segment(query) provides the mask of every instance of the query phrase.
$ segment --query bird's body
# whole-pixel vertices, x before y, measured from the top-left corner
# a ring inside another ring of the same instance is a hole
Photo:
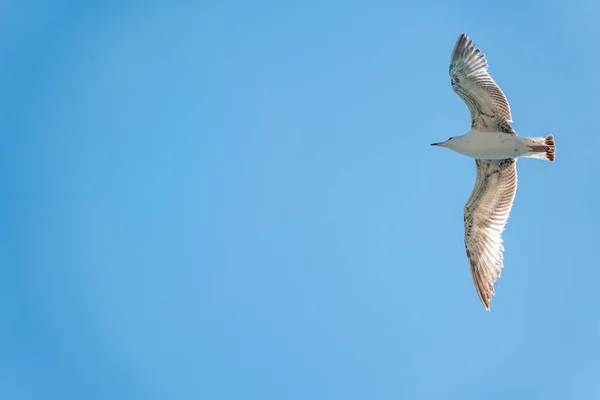
[[[504,132],[483,132],[473,129],[464,135],[452,138],[451,145],[447,147],[462,154],[476,159],[499,160],[509,158],[514,158],[522,156],[527,157],[532,157],[532,150],[531,146],[537,143],[543,144],[546,138],[528,138],[515,135],[510,135]]]
[[[494,286],[501,273],[503,265],[503,245],[502,235],[514,201],[517,185],[517,175],[516,162],[519,157],[527,157],[550,161],[554,161],[556,148],[553,136],[537,137],[519,137],[511,126],[512,119],[510,106],[503,92],[487,72],[488,66],[484,55],[473,43],[466,34],[462,34],[458,39],[452,52],[449,72],[451,79],[452,89],[461,97],[468,107],[471,115],[471,130],[462,136],[452,137],[444,142],[433,144],[444,147],[475,159],[477,170],[477,177],[474,188],[464,208],[465,247],[474,283],[478,294],[485,308],[489,310],[491,299],[495,292]]]

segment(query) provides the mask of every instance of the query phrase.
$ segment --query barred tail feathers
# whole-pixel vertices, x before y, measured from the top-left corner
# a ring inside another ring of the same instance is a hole
[[[530,138],[526,138],[530,149],[530,151],[524,154],[524,157],[534,158],[542,160],[551,161],[555,160],[556,147],[553,135],[550,134],[545,137]]]

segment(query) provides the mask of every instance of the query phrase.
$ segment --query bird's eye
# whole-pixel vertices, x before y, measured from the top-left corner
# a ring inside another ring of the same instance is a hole
[[[447,140],[451,140],[453,138],[451,137]]]

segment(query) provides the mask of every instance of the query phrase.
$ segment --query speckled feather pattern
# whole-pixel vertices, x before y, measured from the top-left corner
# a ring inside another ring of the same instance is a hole
[[[485,56],[475,45],[466,34],[461,34],[453,48],[449,70],[452,88],[463,100],[467,105],[470,111],[472,122],[472,127],[480,131],[498,131],[515,134],[509,123],[512,119],[510,106],[503,92],[487,71],[488,65]]]
[[[517,181],[516,158],[500,160],[476,160],[477,172],[477,177],[474,189],[464,208],[465,246],[474,283],[478,294],[485,308],[489,310],[492,297],[495,293],[494,285],[500,276],[503,265],[503,247],[502,234],[509,216],[515,196],[517,187]]]

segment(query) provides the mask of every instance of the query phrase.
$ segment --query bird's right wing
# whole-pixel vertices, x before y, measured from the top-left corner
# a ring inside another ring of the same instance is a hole
[[[468,107],[471,115],[472,127],[481,131],[499,131],[513,134],[514,130],[509,125],[512,119],[510,106],[503,92],[487,71],[488,64],[484,54],[476,47],[466,34],[461,34],[452,50],[449,72],[451,79],[452,89],[461,97]]]
[[[501,236],[509,216],[517,189],[517,181],[516,158],[500,160],[476,160],[477,172],[477,177],[474,189],[464,209],[465,238],[465,246],[470,265],[473,280],[478,294],[485,308],[489,310],[491,299],[495,292],[494,287],[496,280],[500,277],[503,264],[503,257],[502,253],[504,249]]]

